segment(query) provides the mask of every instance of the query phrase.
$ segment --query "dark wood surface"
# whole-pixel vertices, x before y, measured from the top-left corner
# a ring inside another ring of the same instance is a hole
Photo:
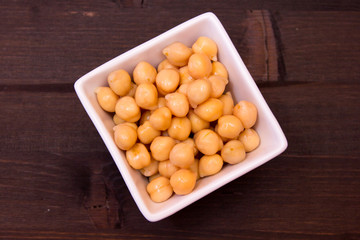
[[[0,213],[0,239],[201,239],[360,239],[360,61],[360,2],[348,0],[314,1],[244,1],[175,1],[149,0],[49,1],[45,0],[27,1],[0,0]],[[271,161],[209,195],[170,217],[155,223],[147,222],[136,206],[123,180],[100,137],[81,105],[73,89],[73,84],[77,79],[97,66],[192,17],[207,11],[213,11],[223,24],[285,133],[290,145],[285,152]]]

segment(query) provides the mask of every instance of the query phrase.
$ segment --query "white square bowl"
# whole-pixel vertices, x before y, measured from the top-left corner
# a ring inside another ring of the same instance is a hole
[[[74,86],[77,94],[82,104],[103,140],[115,162],[136,204],[146,219],[150,221],[158,221],[171,215],[224,185],[263,164],[280,154],[287,148],[287,141],[283,132],[239,55],[231,40],[217,17],[212,13],[204,13],[181,24],[158,36],[126,52],[98,67],[76,81]],[[227,89],[231,91],[235,101],[246,100],[253,102],[258,108],[258,119],[255,127],[261,139],[261,143],[257,149],[248,154],[244,161],[235,165],[226,165],[218,174],[199,180],[193,192],[184,196],[175,195],[163,203],[156,203],[151,200],[146,191],[147,179],[136,170],[132,169],[127,162],[123,151],[119,150],[113,139],[113,130],[114,124],[111,115],[102,110],[97,101],[94,91],[98,86],[107,86],[107,75],[111,72],[118,69],[124,69],[131,73],[138,62],[147,61],[156,67],[164,58],[160,50],[176,40],[190,46],[201,36],[208,36],[218,44],[218,58],[227,68],[229,75],[229,82]]]

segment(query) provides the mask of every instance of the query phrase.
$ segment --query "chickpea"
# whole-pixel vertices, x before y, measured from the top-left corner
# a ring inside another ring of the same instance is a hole
[[[212,70],[211,75],[214,75],[224,77],[226,79],[228,79],[228,72],[226,68],[221,62],[215,61],[213,62],[212,63]]]
[[[167,160],[159,162],[158,170],[160,174],[160,175],[165,177],[170,178],[172,174],[173,174],[180,169],[180,168],[176,166],[169,160]]]
[[[210,127],[210,123],[204,120],[195,114],[193,110],[190,110],[188,116],[189,119],[191,123],[191,129],[193,133],[197,133],[199,131],[203,129],[209,128]]]
[[[166,107],[166,101],[164,97],[159,97],[158,100],[157,106],[158,108],[165,107]]]
[[[136,88],[137,90],[137,85],[136,84],[132,82],[131,85],[131,87],[129,91],[126,96],[134,97],[135,96]]]
[[[168,129],[170,127],[172,119],[172,115],[170,110],[166,107],[163,107],[156,109],[151,115],[149,119],[149,120],[153,128],[160,131],[164,131]]]
[[[117,115],[115,113],[113,116],[113,121],[115,125],[116,125],[126,122]]]
[[[135,122],[139,120],[141,116],[140,108],[139,107],[136,103],[134,98],[129,96],[124,96],[118,100],[115,107],[115,111],[118,116],[122,119],[128,122]]]
[[[259,146],[260,142],[260,138],[257,132],[253,129],[245,129],[240,135],[238,139],[243,143],[244,147],[246,152],[250,152],[254,150]]]
[[[176,92],[183,94],[186,96],[187,94],[187,90],[190,84],[191,83],[185,83],[181,85],[180,85]]]
[[[152,142],[150,146],[150,150],[153,158],[159,161],[163,161],[169,159],[170,152],[173,147],[174,147],[176,143],[174,139],[170,137],[166,136],[157,136]]]
[[[207,55],[212,61],[217,61],[217,50],[218,52],[217,44],[211,39],[207,37],[201,36],[196,41],[192,46],[192,50],[196,53],[203,53]]]
[[[194,108],[195,108],[200,104],[204,102],[209,98],[212,91],[211,83],[205,79],[198,79],[190,83],[187,89],[187,96],[189,100],[190,105]]]
[[[147,149],[144,144],[140,143],[136,143],[132,148],[126,151],[126,158],[130,166],[134,168],[135,169],[141,169],[151,164],[151,158],[149,153]]]
[[[124,96],[127,95],[131,88],[131,78],[128,72],[122,69],[111,72],[110,75],[109,73],[107,80],[110,87],[116,94],[120,96]]]
[[[211,97],[218,98],[224,93],[225,88],[228,83],[228,80],[220,76],[217,76],[213,75],[209,77],[208,80],[210,82],[211,86]]]
[[[254,126],[256,122],[257,118],[257,110],[256,106],[252,103],[248,101],[242,100],[243,101],[238,102],[233,109],[233,115],[234,115],[239,118],[245,128],[250,128]]]
[[[234,102],[232,97],[231,92],[227,92],[227,93],[223,95],[218,99],[223,102],[223,115],[231,115],[233,111],[234,106]]]
[[[121,125],[117,125],[114,132],[114,139],[117,146],[122,150],[128,150],[134,146],[137,140],[137,133],[135,129],[125,124],[119,124]]]
[[[170,179],[170,183],[172,187],[174,192],[179,195],[184,195],[188,194],[194,190],[196,183],[196,177],[194,173],[191,170],[187,169],[180,169],[172,175]]]
[[[217,173],[221,170],[223,165],[223,161],[222,157],[218,154],[214,154],[209,156],[205,155],[199,160],[199,173],[200,177],[203,177],[213,175]]]
[[[163,95],[167,95],[165,94],[170,93],[176,90],[179,84],[180,80],[180,76],[177,70],[173,69],[164,69],[160,71],[156,77],[156,82],[157,88]]]
[[[188,138],[185,140],[181,142],[187,144],[188,144],[192,147],[194,151],[194,155],[197,155],[198,151],[198,149],[196,147],[195,142],[193,138]]]
[[[196,159],[196,157],[193,163],[189,168],[189,170],[193,172],[195,174],[196,178],[196,180],[200,179],[199,170],[199,159]]]
[[[150,110],[146,110],[148,111],[144,111],[141,116],[139,123],[139,125],[142,125],[146,122],[144,121],[149,121],[151,114],[152,114]]]
[[[119,98],[119,96],[114,93],[109,87],[98,87],[95,91],[95,92],[97,96],[97,100],[102,109],[108,112],[115,112],[115,107],[117,102]]]
[[[159,162],[153,159],[151,159],[151,163],[147,166],[141,169],[140,170],[140,171],[144,176],[149,177],[158,173],[158,168]]]
[[[212,130],[208,129],[204,129],[195,134],[194,138],[196,146],[197,149],[202,153],[206,155],[212,155],[216,153],[221,149],[222,145],[222,141],[220,137],[217,133]]]
[[[206,55],[202,53],[196,53],[192,55],[191,55],[189,59],[188,66],[189,73],[194,79],[198,79],[208,77],[210,74],[212,70],[212,65],[210,60],[207,55]]]
[[[140,61],[136,66],[133,71],[133,75],[134,81],[137,85],[140,85],[142,83],[154,83],[157,73],[156,69],[149,63],[144,61]]]
[[[113,127],[113,131],[117,131],[115,130],[120,126],[124,126],[122,125],[128,126],[132,128],[136,131],[137,129],[137,124],[132,122],[124,122],[122,123],[117,125]]]
[[[244,128],[241,122],[238,118],[233,115],[227,115],[223,116],[218,119],[217,132],[221,137],[232,139],[236,138],[239,136],[240,132],[244,130]]]
[[[189,71],[188,66],[184,66],[179,69],[180,79],[180,85],[183,84],[192,82],[194,80],[192,76],[190,75]]]
[[[158,136],[160,136],[161,132],[153,128],[149,121],[145,121],[144,124],[140,125],[137,130],[139,140],[143,143],[145,144],[149,144]]]
[[[243,144],[238,140],[231,140],[225,144],[221,150],[221,158],[222,156],[224,162],[226,162],[230,164],[236,164],[243,161],[245,159],[246,155],[245,149]]]
[[[170,198],[172,196],[173,192],[172,185],[171,187],[169,179],[161,176],[159,177],[154,179],[148,184],[146,189],[150,197],[153,201],[158,203],[163,202]]]
[[[167,131],[170,137],[182,141],[188,138],[191,132],[191,124],[190,120],[186,117],[178,118],[180,117],[174,117],[171,122],[171,124]]]
[[[138,84],[135,95],[135,100],[138,106],[144,109],[151,110],[157,108],[158,94],[158,92],[155,86],[151,83],[143,83],[139,85]]]
[[[157,68],[157,72],[159,72],[164,69],[178,69],[175,65],[171,64],[168,59],[165,59],[161,62],[160,63]]]
[[[155,174],[153,175],[148,177],[149,182],[150,182],[155,179],[161,176],[158,172],[157,174]]]
[[[197,115],[204,120],[210,122],[214,121],[221,117],[223,113],[223,103],[219,99],[213,98],[209,98],[208,100],[201,104],[196,108],[194,110],[195,114]]]
[[[162,52],[166,57],[170,63],[176,66],[181,67],[186,65],[191,54],[192,54],[192,50],[182,43],[178,42],[175,42],[164,48]]]
[[[187,97],[183,94],[175,92],[173,93],[168,94],[165,96],[166,104],[166,105],[170,110],[174,116],[179,117],[185,117],[187,114],[189,110],[189,103]]]
[[[170,152],[169,158],[170,162],[177,166],[181,168],[189,168],[194,161],[194,147],[187,143],[181,142],[175,145]]]

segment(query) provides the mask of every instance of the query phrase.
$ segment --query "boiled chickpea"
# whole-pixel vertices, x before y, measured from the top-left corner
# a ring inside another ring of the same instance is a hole
[[[170,183],[172,187],[174,192],[179,195],[184,195],[188,194],[193,191],[194,188],[196,184],[196,177],[194,173],[191,170],[187,169],[180,169],[172,175],[170,179]]]
[[[188,138],[185,140],[181,142],[187,144],[188,144],[192,147],[194,151],[194,155],[197,155],[198,151],[197,147],[196,149],[195,140],[192,138]]]
[[[210,74],[212,70],[212,65],[210,60],[207,55],[206,55],[202,53],[196,53],[192,55],[191,55],[189,59],[188,66],[189,73],[194,79],[198,79],[208,77]]]
[[[137,130],[138,137],[141,142],[145,144],[150,144],[158,135],[159,137],[161,133],[160,131],[153,128],[149,121],[145,121],[144,124],[140,125]]]
[[[153,175],[149,177],[148,178],[149,182],[150,182],[155,179],[159,177],[160,177],[162,176],[158,173]]]
[[[187,89],[187,96],[189,100],[190,105],[194,108],[195,108],[200,104],[204,102],[210,97],[212,90],[211,84],[208,80],[204,79],[198,79],[190,83]]]
[[[122,123],[117,125],[113,127],[113,131],[117,131],[115,130],[120,126],[124,125],[128,126],[132,128],[136,131],[138,126],[137,125],[136,123],[130,122],[124,122]]]
[[[231,115],[233,111],[234,106],[234,102],[232,97],[231,92],[227,92],[227,93],[223,95],[218,99],[223,102],[223,115]]]
[[[141,125],[145,123],[145,121],[149,121],[151,115],[151,111],[149,110],[145,111],[144,111],[141,116],[139,123],[139,125]]]
[[[95,92],[97,96],[97,100],[102,109],[108,112],[114,112],[116,104],[119,98],[119,96],[114,93],[109,87],[98,87],[95,91]]]
[[[196,157],[193,163],[189,168],[189,170],[193,172],[195,174],[196,178],[196,180],[200,179],[199,170],[199,159],[196,159]]]
[[[161,70],[166,69],[178,69],[177,66],[174,65],[170,63],[168,59],[165,59],[161,62],[160,63],[157,68],[157,70],[158,74]]]
[[[197,133],[199,131],[203,129],[205,129],[210,127],[210,123],[209,122],[204,120],[195,114],[193,110],[190,110],[188,116],[189,119],[191,123],[191,129],[193,133]]]
[[[214,154],[209,156],[205,155],[199,160],[199,173],[200,177],[203,177],[213,175],[217,173],[221,170],[223,165],[223,161],[222,157],[218,154]]]
[[[187,97],[183,94],[175,92],[173,93],[167,94],[165,97],[166,101],[166,105],[170,110],[174,116],[179,117],[185,117],[187,114],[189,110],[189,103]]]
[[[236,138],[239,136],[240,132],[244,130],[244,128],[241,122],[238,118],[233,115],[227,115],[220,117],[218,120],[217,129],[216,129],[218,134],[222,137],[232,139]]]
[[[171,150],[175,145],[176,143],[174,139],[170,137],[166,136],[159,136],[154,139],[153,140],[150,146],[150,150],[153,158],[159,161],[163,161],[169,159],[169,155]]]
[[[196,108],[194,110],[195,114],[197,115],[204,120],[210,122],[217,120],[218,118],[222,116],[223,112],[223,103],[219,99],[213,98],[209,98],[208,100],[201,104]]]
[[[117,125],[114,132],[114,139],[117,146],[122,150],[128,150],[134,146],[137,140],[137,134],[136,129],[133,128],[125,124],[119,124],[121,125]]]
[[[185,83],[181,85],[180,85],[176,92],[183,94],[186,96],[187,94],[187,90],[190,84],[191,83]]]
[[[188,66],[184,66],[179,69],[180,79],[180,85],[183,84],[191,82],[194,80],[192,76],[190,75],[189,71]]]
[[[182,43],[178,42],[175,42],[164,48],[162,52],[166,57],[170,63],[176,66],[181,67],[186,65],[191,54],[192,54],[192,50]]]
[[[160,175],[165,177],[170,178],[172,174],[173,174],[180,169],[180,168],[175,165],[169,160],[167,160],[159,162],[158,170],[160,174]]]
[[[172,119],[172,115],[170,110],[166,107],[163,107],[156,109],[151,115],[149,119],[149,120],[153,128],[157,130],[164,131],[168,129],[170,127]]]
[[[257,132],[253,129],[245,129],[240,135],[238,139],[243,143],[244,147],[246,152],[250,152],[254,150],[259,146],[260,142],[260,138]]]
[[[146,189],[150,197],[153,201],[158,203],[163,202],[170,198],[172,196],[173,192],[172,185],[171,187],[169,179],[161,176],[159,177],[154,179],[148,184]]]
[[[207,55],[212,61],[217,61],[217,50],[218,52],[217,44],[211,39],[207,37],[201,36],[196,41],[192,46],[192,50],[196,53],[203,53]]]
[[[156,84],[158,91],[164,95],[165,95],[176,90],[179,84],[180,80],[180,76],[177,70],[173,69],[164,69],[160,71],[156,77]]]
[[[214,75],[224,77],[226,79],[228,79],[228,73],[226,68],[221,62],[215,61],[212,64],[212,70],[211,75]]]
[[[151,164],[151,159],[150,154],[144,144],[140,143],[136,143],[132,148],[126,151],[126,158],[130,166],[134,168],[135,169],[141,169]]]
[[[157,104],[157,108],[166,107],[166,101],[164,97],[159,97],[158,100]]]
[[[208,80],[210,82],[211,86],[211,97],[215,98],[219,98],[224,92],[225,88],[228,83],[228,80],[220,76],[217,76],[213,75],[209,77]]]
[[[191,124],[190,120],[186,117],[178,118],[180,117],[174,117],[171,122],[171,124],[167,131],[170,137],[182,141],[188,138],[191,132]]]
[[[212,130],[208,129],[204,129],[198,132],[197,132],[194,138],[196,146],[197,149],[202,153],[206,155],[212,155],[219,151],[221,149],[222,145],[222,141],[220,137],[217,133]]]
[[[114,114],[113,119],[114,124],[116,125],[126,122],[118,116],[119,115]]]
[[[143,83],[139,85],[138,84],[135,95],[135,100],[138,106],[144,109],[152,110],[153,109],[157,108],[158,94],[158,92],[155,86],[151,83]]]
[[[137,85],[140,85],[142,83],[154,83],[157,73],[156,69],[149,63],[144,61],[140,61],[136,66],[133,71],[133,75],[134,81]]]
[[[256,123],[257,117],[257,110],[256,106],[252,103],[248,101],[243,100],[237,103],[233,109],[233,115],[234,115],[239,118],[245,128],[251,128]]]
[[[107,80],[110,87],[116,94],[120,96],[124,96],[127,95],[131,88],[131,78],[128,72],[122,69],[111,72],[110,75],[109,73]]]
[[[135,96],[136,88],[137,90],[137,85],[136,84],[132,82],[131,85],[131,87],[129,91],[126,96],[134,97]]]
[[[226,162],[230,164],[236,164],[243,161],[245,159],[246,155],[245,149],[243,144],[238,140],[231,140],[225,144],[221,150],[221,157],[223,158],[224,162]]]
[[[147,166],[141,169],[140,170],[140,171],[144,176],[149,177],[158,173],[158,168],[159,162],[153,159],[151,159],[151,163]]]
[[[135,122],[139,120],[141,116],[140,108],[139,107],[136,103],[134,98],[129,96],[124,96],[118,100],[115,107],[115,111],[118,116],[122,119],[129,122]]]
[[[181,142],[175,145],[170,152],[169,159],[174,165],[179,167],[182,168],[189,168],[190,166],[194,161],[194,147],[187,143]]]

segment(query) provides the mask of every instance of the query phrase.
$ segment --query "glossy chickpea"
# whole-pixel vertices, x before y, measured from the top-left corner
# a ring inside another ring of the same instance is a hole
[[[224,77],[226,79],[228,79],[228,72],[226,68],[221,62],[215,61],[213,62],[212,63],[212,70],[211,75],[214,75]]]
[[[231,92],[227,92],[218,99],[223,102],[223,115],[231,115],[233,111],[234,106],[234,102],[232,97]]]
[[[126,122],[117,115],[115,113],[113,116],[113,121],[115,125],[116,125]]]
[[[166,107],[166,101],[164,97],[159,97],[158,100],[157,104],[157,108]]]
[[[135,122],[139,120],[141,116],[141,112],[139,107],[136,103],[134,98],[129,96],[124,96],[118,100],[115,107],[115,111],[118,116],[122,119],[128,122]]]
[[[194,81],[193,81],[188,85],[187,92],[187,96],[189,100],[190,105],[194,108],[195,108],[200,104],[204,102],[210,97],[212,90],[211,84],[208,80],[204,79],[198,79]]]
[[[151,159],[151,163],[147,166],[143,168],[140,169],[140,171],[144,176],[149,177],[158,173],[158,168],[159,162],[153,159]]]
[[[228,81],[227,79],[220,76],[213,75],[209,77],[208,80],[211,86],[211,97],[215,98],[219,98],[224,92],[225,88],[228,83]]]
[[[148,181],[150,182],[155,179],[162,176],[160,175],[162,174],[156,173],[158,174],[155,174],[151,176],[148,177]]]
[[[116,104],[119,98],[119,96],[114,93],[109,87],[98,87],[95,91],[95,92],[97,96],[97,100],[102,109],[108,112],[114,112]]]
[[[252,103],[248,101],[242,100],[235,105],[233,109],[233,115],[234,115],[239,118],[245,128],[250,128],[254,126],[256,122],[257,118],[257,110],[256,106]]]
[[[193,133],[197,133],[199,131],[203,129],[206,129],[210,127],[210,123],[209,122],[204,120],[195,114],[193,110],[190,110],[188,116],[189,119],[191,123],[191,130]]]
[[[213,175],[217,173],[221,170],[223,165],[223,161],[222,157],[218,154],[214,154],[214,155],[207,156],[209,155],[204,155],[199,161],[199,173],[200,177],[203,177]]]
[[[122,69],[111,72],[110,75],[109,73],[107,80],[110,87],[116,94],[120,96],[124,96],[127,95],[131,88],[131,78],[128,72]]]
[[[252,129],[245,129],[240,135],[238,139],[243,143],[244,147],[246,152],[250,152],[254,150],[259,146],[260,142],[260,138],[256,130]]]
[[[156,69],[149,63],[144,61],[140,61],[136,66],[133,71],[133,75],[134,81],[137,85],[140,85],[142,83],[154,83],[157,73]]]
[[[220,136],[225,138],[232,139],[236,138],[239,136],[240,132],[244,130],[244,128],[241,122],[238,118],[233,115],[224,115],[218,119],[218,122],[216,131]]]
[[[212,65],[210,60],[207,55],[206,55],[202,53],[195,53],[190,56],[188,64],[188,69],[190,76],[191,76],[195,79],[197,79],[204,78],[209,76],[212,70]]]
[[[126,124],[121,124],[114,127],[114,139],[117,146],[122,150],[128,150],[134,146],[137,140],[137,134],[136,129]]]
[[[161,62],[160,62],[157,68],[157,70],[158,74],[161,70],[166,69],[178,69],[178,67],[170,63],[168,59],[165,59]]]
[[[141,115],[140,122],[139,120],[139,125],[141,125],[145,123],[145,121],[149,121],[151,114],[152,114],[150,110],[148,110],[144,111]]]
[[[137,85],[136,84],[132,82],[131,85],[131,87],[129,91],[126,96],[134,97],[135,96],[136,88],[137,90]]]
[[[171,124],[167,131],[170,137],[174,138],[174,139],[182,141],[187,139],[189,136],[191,132],[191,124],[190,120],[186,117],[178,118],[180,117],[176,117],[172,118]]]
[[[192,82],[195,79],[190,75],[189,71],[188,66],[184,66],[179,69],[180,79],[180,85],[183,84]]]
[[[170,110],[166,107],[163,107],[156,109],[151,115],[149,119],[150,123],[154,129],[161,131],[165,131],[166,130],[170,127],[172,119],[172,115]]]
[[[164,161],[168,159],[169,159],[170,152],[175,145],[176,143],[174,139],[170,137],[166,136],[159,136],[155,138],[154,138],[150,146],[150,148],[151,154],[153,158],[159,161]]]
[[[217,133],[210,129],[204,129],[200,131],[199,131],[194,137],[196,148],[202,153],[206,155],[212,155],[219,151],[221,149],[222,145],[222,141],[220,137]]]
[[[194,155],[197,155],[198,151],[197,147],[196,149],[195,140],[192,138],[188,138],[185,140],[181,142],[187,144],[188,144],[192,147],[194,151]]]
[[[166,105],[170,110],[174,116],[179,117],[185,117],[187,114],[189,110],[189,103],[187,97],[183,94],[176,92],[168,94],[165,96],[166,104]]]
[[[180,76],[177,70],[173,69],[164,69],[160,71],[156,77],[156,85],[158,90],[161,94],[165,95],[168,93],[174,92],[177,88],[179,84],[180,80]]]
[[[197,115],[204,120],[210,122],[214,121],[221,117],[223,113],[223,103],[219,99],[213,98],[209,98],[208,100],[201,104],[196,108],[194,110],[195,114]]]
[[[190,166],[194,161],[194,147],[187,143],[181,142],[175,145],[170,152],[169,158],[170,162],[177,166],[181,168],[189,168]]]
[[[196,177],[194,173],[191,170],[187,169],[180,169],[172,175],[170,179],[170,183],[172,187],[174,192],[179,195],[184,195],[188,194],[194,190],[196,183]]]
[[[224,162],[226,162],[230,164],[236,164],[243,161],[245,159],[246,155],[245,149],[243,144],[238,140],[231,140],[225,144],[221,150],[221,158],[222,156]]]
[[[160,176],[154,179],[148,184],[146,189],[150,197],[153,201],[158,203],[163,202],[170,198],[172,196],[173,192],[172,185],[171,187],[170,182],[168,178]]]
[[[192,50],[196,53],[203,53],[207,55],[212,61],[217,61],[217,50],[218,52],[217,44],[211,39],[207,37],[203,36],[200,36],[192,46]]]
[[[191,54],[192,54],[192,50],[182,43],[178,42],[175,42],[164,48],[162,52],[166,57],[170,63],[176,66],[181,67],[186,65]]]
[[[126,158],[130,166],[134,168],[135,169],[141,169],[151,164],[151,159],[150,154],[144,144],[140,143],[136,143],[132,148],[126,151]]]
[[[150,110],[155,109],[157,108],[158,94],[158,92],[155,86],[151,83],[143,83],[139,85],[138,84],[135,95],[135,100],[138,106],[144,109]]]
[[[187,90],[190,84],[191,83],[183,83],[185,84],[180,85],[178,89],[175,91],[177,92],[185,95],[186,97],[187,93]]]
[[[189,170],[193,172],[195,174],[196,178],[196,180],[200,179],[199,170],[199,159],[196,159],[196,157],[193,163],[189,168]]]
[[[144,124],[140,125],[137,130],[138,137],[141,142],[145,144],[150,144],[158,135],[159,137],[161,133],[160,131],[153,128],[149,121],[145,121]]]
[[[169,160],[167,160],[159,162],[158,170],[160,174],[160,175],[165,177],[170,178],[172,174],[173,174],[180,169],[180,168],[175,165]]]

